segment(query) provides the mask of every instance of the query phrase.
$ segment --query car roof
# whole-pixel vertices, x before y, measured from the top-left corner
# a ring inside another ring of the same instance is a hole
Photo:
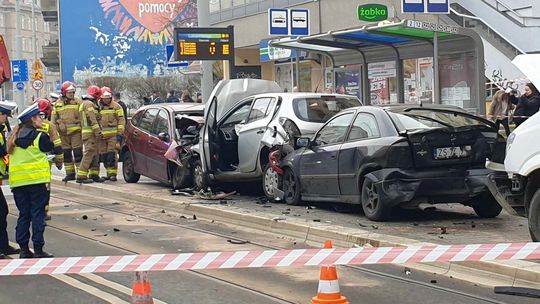
[[[425,104],[421,105],[417,104],[386,104],[382,105],[369,105],[354,107],[345,110],[356,110],[360,109],[367,110],[380,110],[392,112],[401,112],[405,111],[409,109],[422,109],[431,110],[429,109],[438,110],[447,110],[468,113],[467,111],[462,108],[456,106],[436,104]]]
[[[265,93],[253,95],[249,96],[249,98],[253,97],[258,98],[256,97],[261,97],[274,96],[281,97],[284,99],[302,98],[329,96],[345,98],[354,98],[358,99],[358,97],[353,95],[338,94],[332,93],[324,93],[302,92],[295,92],[287,93],[283,92],[285,93]]]
[[[138,110],[142,110],[150,108],[165,108],[169,110],[171,112],[203,112],[204,110],[205,105],[204,104],[196,103],[162,103],[158,104],[154,104],[145,106]]]

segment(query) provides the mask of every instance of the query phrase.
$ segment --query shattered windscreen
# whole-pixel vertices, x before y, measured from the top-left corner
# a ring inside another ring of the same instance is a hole
[[[400,131],[421,129],[442,128],[457,128],[475,126],[485,127],[490,129],[494,127],[487,121],[479,117],[475,117],[465,113],[461,113],[457,111],[452,111],[429,109],[409,109],[399,112],[388,112]]]

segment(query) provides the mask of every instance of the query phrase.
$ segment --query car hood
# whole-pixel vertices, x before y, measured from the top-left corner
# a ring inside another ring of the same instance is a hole
[[[240,101],[248,96],[265,93],[279,93],[283,92],[279,85],[274,81],[255,79],[233,79],[231,80],[221,80],[214,88],[208,100],[211,102],[217,101],[217,109],[216,118],[218,122],[223,116],[226,113]],[[208,117],[207,112],[210,107],[206,107],[205,112],[205,117]]]
[[[515,57],[512,62],[537,88],[540,88],[540,69],[537,68],[540,66],[540,54],[522,54]]]

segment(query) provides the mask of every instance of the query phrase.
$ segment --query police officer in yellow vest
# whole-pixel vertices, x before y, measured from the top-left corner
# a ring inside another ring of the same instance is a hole
[[[16,103],[5,101],[0,101],[0,176],[0,184],[2,184],[2,177],[6,175],[6,171],[8,162],[8,156],[6,146],[5,129],[8,122],[8,117],[11,117],[11,113],[16,107]],[[0,259],[6,258],[5,255],[9,255],[19,253],[19,249],[16,249],[9,245],[9,242],[7,230],[7,223],[8,207],[7,202],[0,187]]]
[[[43,126],[44,114],[40,114],[38,104],[34,103],[18,116],[20,124],[14,129],[8,141],[8,151],[10,155],[9,174],[9,181],[19,213],[16,229],[16,240],[21,249],[19,258],[41,258],[52,257],[52,255],[44,251],[45,209],[47,198],[47,185],[51,180],[51,171],[47,154],[53,150],[54,146],[48,135],[37,130]],[[30,224],[32,228],[31,236],[34,247],[34,254],[29,250],[30,230]]]

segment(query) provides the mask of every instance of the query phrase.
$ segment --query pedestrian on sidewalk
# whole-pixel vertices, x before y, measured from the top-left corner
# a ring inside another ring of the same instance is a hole
[[[38,131],[43,125],[44,114],[40,114],[38,104],[34,103],[20,114],[18,118],[20,123],[13,131],[8,141],[7,151],[10,155],[9,174],[9,183],[14,196],[15,203],[19,211],[19,216],[16,228],[16,240],[21,249],[19,258],[43,258],[52,257],[52,255],[44,251],[45,209],[47,198],[47,185],[51,180],[51,172],[47,154],[53,150],[54,144],[46,133]],[[29,247],[30,235],[35,249],[33,254]],[[33,232],[30,234],[30,224]]]
[[[7,130],[6,124],[12,112],[16,107],[16,103],[5,101],[0,101],[0,186],[2,181],[7,172],[8,156],[6,145],[5,131]],[[8,244],[9,242],[7,230],[7,216],[9,212],[7,202],[0,187],[0,259],[4,259],[6,255],[16,254],[19,253],[19,249],[14,248]]]
[[[488,118],[495,123],[497,131],[499,130],[501,123],[505,130],[506,136],[509,136],[511,132],[509,125],[509,114],[513,111],[514,105],[510,101],[509,94],[502,90],[498,90],[494,95],[490,107],[489,116]]]
[[[514,92],[510,92],[510,100],[516,107],[514,114],[515,118],[513,119],[517,127],[521,124],[527,119],[538,112],[540,108],[540,93],[536,87],[530,82],[525,85],[525,93],[519,97],[516,96]]]

